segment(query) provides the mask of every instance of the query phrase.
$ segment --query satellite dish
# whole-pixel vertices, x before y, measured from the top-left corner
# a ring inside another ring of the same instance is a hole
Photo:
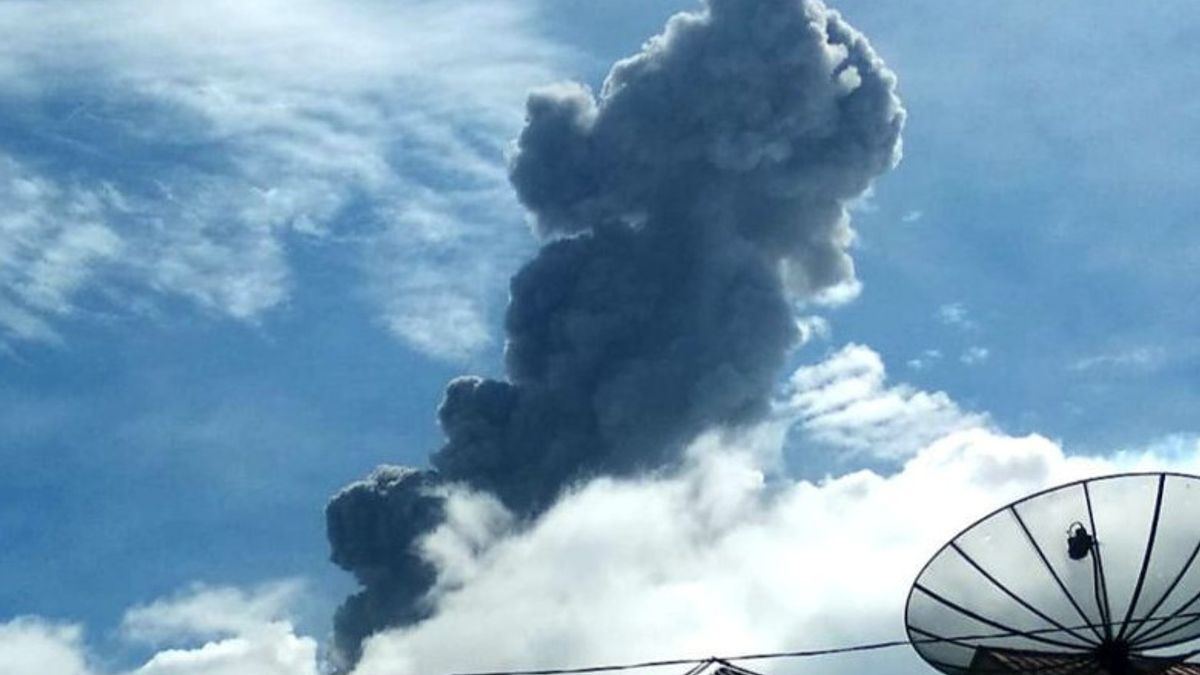
[[[1200,477],[1173,473],[1137,473],[1087,479],[1035,493],[987,515],[954,537],[933,556],[916,578],[906,604],[906,625],[910,641],[924,660],[947,675],[1044,672],[1053,675],[1200,674],[1200,666],[1183,662],[1200,652]]]

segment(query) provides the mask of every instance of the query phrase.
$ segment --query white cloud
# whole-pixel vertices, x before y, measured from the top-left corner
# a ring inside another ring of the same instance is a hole
[[[386,309],[385,322],[391,332],[406,339],[413,347],[429,355],[449,360],[463,360],[493,342],[480,300],[458,293],[446,279],[435,278],[427,294],[423,296],[417,294],[409,278],[398,284],[403,291],[383,300]]]
[[[960,357],[960,362],[966,365],[977,365],[987,361],[990,357],[990,350],[981,346],[972,346],[964,350]]]
[[[181,595],[127,611],[120,630],[126,640],[150,643],[163,649],[127,675],[318,675],[317,641],[296,634],[285,614],[303,588],[296,582],[278,582],[249,591],[232,588],[198,586]],[[9,675],[98,675],[105,670],[89,662],[80,626],[58,625],[34,618],[21,618],[0,625],[0,672]]]
[[[22,220],[27,246],[16,253],[1,251],[0,324],[15,339],[48,339],[56,316],[73,311],[72,298],[85,289],[184,296],[212,312],[252,320],[286,300],[296,288],[290,250],[315,238],[360,250],[367,296],[378,305],[382,323],[419,349],[456,341],[452,349],[431,349],[441,356],[456,356],[484,345],[487,292],[509,273],[502,251],[521,248],[520,212],[506,185],[503,147],[520,126],[525,89],[555,77],[543,63],[566,60],[537,35],[533,6],[513,0],[479,4],[449,0],[409,3],[322,0],[186,3],[19,0],[0,6],[0,19],[12,36],[0,50],[0,97],[22,114],[35,152],[45,153],[35,170],[2,157],[0,226],[11,231]],[[456,319],[444,322],[437,306],[412,300],[427,289],[395,283],[397,268],[433,279]],[[50,279],[44,287],[21,286],[18,274]],[[67,111],[37,115],[65,97],[74,102]],[[52,166],[63,158],[75,165],[68,181]],[[41,270],[32,252],[52,243]],[[12,199],[23,188],[32,195]]]
[[[198,586],[184,594],[129,610],[122,619],[121,632],[126,639],[150,643],[162,649],[129,675],[238,675],[250,673],[265,675],[317,675],[317,644],[314,639],[297,635],[286,614],[303,589],[299,583],[290,581],[268,584],[250,591],[235,588]]]
[[[808,315],[797,318],[796,323],[800,338],[800,344],[807,344],[815,339],[828,340],[832,334],[832,329],[828,320],[820,316],[814,315]]]
[[[874,213],[878,211],[879,207],[876,200],[875,189],[873,185],[867,188],[863,193],[851,200],[847,205],[847,209],[853,213]]]
[[[855,300],[861,295],[863,288],[862,282],[856,278],[824,289],[815,294],[810,301],[815,305],[825,307],[835,307],[847,304]]]
[[[976,328],[977,324],[970,318],[966,306],[960,302],[954,302],[941,305],[936,312],[936,318],[943,324],[956,327],[965,330]]]
[[[964,411],[943,392],[924,392],[904,384],[889,385],[884,364],[878,353],[863,345],[849,344],[819,364],[799,368],[790,378],[781,415],[794,415],[798,420],[798,428],[811,440],[841,450],[894,459],[908,456],[935,439],[956,430],[986,425],[986,416]]]
[[[940,350],[934,349],[926,349],[921,352],[920,356],[909,359],[906,364],[911,370],[922,370],[931,366],[941,360],[942,354]]]
[[[127,639],[154,644],[161,644],[174,640],[202,637],[250,634],[262,626],[282,620],[303,588],[296,580],[268,584],[252,591],[231,587],[213,587],[197,586],[182,594],[128,610],[122,619],[121,632]]]
[[[1082,477],[1129,469],[1200,469],[1200,451],[1167,459],[1145,451],[1108,459],[1066,456],[1055,443],[1036,435],[1018,438],[978,428],[952,432],[922,449],[892,476],[860,471],[814,483],[763,475],[743,443],[700,442],[692,466],[675,476],[626,481],[598,480],[569,496],[525,532],[477,552],[465,578],[436,597],[438,610],[429,622],[373,637],[356,675],[462,672],[508,668],[535,668],[827,647],[903,637],[902,618],[907,589],[921,566],[943,541],[984,513],[1033,490]],[[821,673],[925,672],[908,648],[819,661]],[[811,661],[777,661],[770,664],[771,673],[810,672]]]
[[[1166,361],[1166,351],[1156,347],[1141,346],[1128,349],[1098,354],[1078,359],[1070,365],[1070,369],[1078,372],[1099,370],[1103,371],[1122,370],[1140,371],[1144,372],[1156,369]]]
[[[171,649],[157,653],[143,666],[128,675],[264,675],[318,675],[316,641],[311,638],[295,636],[289,625],[271,624],[262,627],[252,634],[209,642],[197,648],[187,650]]]
[[[901,637],[904,599],[914,575],[942,541],[982,514],[1029,491],[1082,477],[1127,470],[1200,470],[1200,447],[1195,438],[1175,439],[1106,459],[1066,456],[1055,443],[1036,435],[1017,438],[978,428],[951,433],[924,448],[892,476],[860,471],[812,483],[763,474],[758,459],[779,450],[771,434],[721,440],[710,436],[695,444],[688,467],[675,475],[629,480],[600,479],[576,490],[537,522],[518,529],[495,500],[467,493],[452,494],[447,523],[427,539],[424,550],[440,571],[436,616],[423,624],[373,637],[356,675],[431,673],[565,666],[679,656],[692,657],[834,646]],[[320,671],[316,640],[297,634],[286,614],[303,589],[293,581],[247,590],[201,587],[127,611],[119,633],[126,640],[150,643],[160,650],[126,675],[315,675]],[[7,675],[99,675],[110,672],[89,659],[81,627],[22,617],[0,625],[0,660]],[[909,649],[821,660],[822,673],[923,672]],[[773,661],[771,673],[808,672],[809,661]]]
[[[781,436],[771,431],[734,437],[705,437],[692,447],[688,466],[676,473],[629,480],[599,479],[579,488],[525,530],[516,530],[493,501],[462,493],[451,496],[451,521],[426,540],[426,551],[445,581],[435,591],[436,614],[423,624],[384,633],[370,640],[356,675],[372,675],[562,667],[604,663],[818,648],[902,638],[902,616],[908,588],[919,569],[940,544],[976,518],[1024,494],[1062,482],[1123,470],[1200,470],[1200,445],[1194,437],[1173,437],[1107,458],[1066,455],[1056,443],[1039,435],[1012,437],[985,426],[985,417],[965,415],[948,397],[885,384],[880,356],[865,346],[850,345],[820,364],[801,369],[793,379],[791,410],[810,411],[796,423],[806,428],[826,416],[883,398],[893,417],[850,414],[825,425],[842,428],[854,449],[883,437],[873,430],[879,420],[903,430],[955,420],[918,449],[890,476],[862,470],[815,482],[794,480],[764,471],[780,453]],[[821,660],[822,673],[923,672],[925,668],[909,649]],[[808,662],[773,661],[769,673],[808,672]]]
[[[56,624],[34,618],[19,618],[0,625],[0,671],[7,675],[89,675],[82,643],[82,630],[79,626]]]
[[[818,481],[795,480],[764,470],[782,450],[776,423],[738,435],[704,437],[693,446],[683,470],[633,479],[599,479],[579,487],[534,523],[518,523],[491,497],[452,490],[445,524],[422,542],[422,550],[440,574],[432,597],[437,610],[431,620],[371,638],[357,675],[396,675],[546,667],[827,647],[902,637],[902,618],[907,589],[921,566],[943,541],[982,514],[1030,491],[1083,477],[1130,470],[1200,471],[1200,441],[1194,436],[1173,436],[1105,458],[1066,455],[1056,443],[1039,435],[1012,437],[961,417],[959,424],[927,442],[890,475],[861,470]],[[159,651],[130,675],[317,674],[317,642],[296,633],[287,613],[304,589],[295,582],[279,582],[249,590],[201,587],[127,611],[119,632],[125,640],[149,643]],[[852,345],[796,375],[792,403],[820,413],[797,422],[804,427],[825,414],[877,398],[898,397],[910,423],[919,423],[923,408],[910,402],[933,396],[907,387],[886,386],[880,357],[867,347]],[[0,627],[0,663],[59,663],[61,670],[14,670],[15,675],[49,672],[90,675],[80,628],[20,618]],[[925,672],[909,648],[876,653],[823,659],[819,668],[830,674]],[[771,673],[809,672],[810,661],[773,661]],[[927,420],[934,425],[946,409],[936,407]]]
[[[12,338],[28,340],[52,340],[58,337],[48,319],[72,311],[71,297],[97,269],[109,264],[121,253],[122,241],[104,222],[106,195],[57,184],[38,175],[0,152],[0,342],[5,334]]]
[[[371,243],[364,255],[370,293],[380,308],[385,327],[424,353],[447,359],[462,359],[485,348],[494,342],[487,320],[488,301],[505,297],[496,291],[507,287],[502,280],[514,269],[531,244],[514,242],[508,246],[497,246],[489,240],[497,235],[486,226],[510,199],[507,185],[477,194],[447,196],[423,189],[418,199],[386,211],[391,226]],[[464,229],[461,224],[469,221],[480,225],[473,229]],[[504,181],[503,176],[495,176],[497,186]],[[509,211],[516,214],[519,208],[513,203]]]

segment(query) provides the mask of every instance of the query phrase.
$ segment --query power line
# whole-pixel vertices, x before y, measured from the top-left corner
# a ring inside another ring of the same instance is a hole
[[[613,672],[673,666],[691,665],[696,667],[684,675],[696,675],[708,665],[719,664],[730,668],[742,675],[758,675],[753,672],[737,666],[730,662],[828,656],[880,650],[904,646],[973,640],[998,639],[1064,632],[1094,628],[1097,624],[1081,625],[1028,630],[1021,632],[985,633],[945,637],[891,640],[820,649],[754,653],[719,657],[689,658],[676,658],[628,663],[586,666],[581,667],[522,670],[479,671],[453,674],[458,675],[585,675],[591,673]],[[1148,617],[1138,620],[1143,622],[1187,618],[1200,618],[1200,612],[1174,614],[1166,617]],[[1200,652],[1191,652],[1183,658],[1190,658]]]

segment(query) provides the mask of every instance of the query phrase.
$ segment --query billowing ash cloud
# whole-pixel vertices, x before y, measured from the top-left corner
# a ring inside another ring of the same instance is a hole
[[[327,532],[334,563],[353,573],[364,589],[348,598],[337,611],[334,620],[335,658],[348,664],[356,660],[361,640],[384,626],[416,622],[426,617],[427,611],[420,600],[435,578],[434,570],[411,545],[415,539],[438,525],[442,521],[444,497],[437,488],[439,480],[436,473],[407,468],[385,466],[377,469],[365,480],[346,487],[332,499],[326,510]]]
[[[536,92],[528,100],[528,123],[518,139],[509,177],[546,245],[513,279],[507,316],[506,381],[464,378],[451,382],[438,414],[447,442],[432,458],[433,471],[385,469],[337,494],[327,510],[334,561],[354,574],[365,588],[339,609],[336,645],[348,663],[356,658],[361,640],[374,631],[425,617],[420,602],[432,574],[411,544],[442,517],[438,483],[455,482],[492,493],[516,514],[532,518],[550,506],[567,485],[596,475],[626,475],[674,465],[686,444],[708,428],[742,425],[760,418],[798,333],[791,303],[855,279],[847,249],[853,238],[844,206],[897,161],[903,116],[892,76],[862,36],[818,2],[802,0],[709,0],[701,12],[676,15],[640,54],[616,63],[597,98],[581,85],[561,84]]]

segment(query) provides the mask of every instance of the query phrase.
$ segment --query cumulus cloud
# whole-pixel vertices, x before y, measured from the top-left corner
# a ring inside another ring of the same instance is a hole
[[[188,646],[163,649],[128,675],[234,675],[248,673],[267,675],[317,675],[317,644],[314,639],[297,635],[287,615],[303,588],[297,581],[272,583],[251,590],[223,587],[197,587],[184,594],[129,610],[122,619],[121,630],[127,639],[146,642],[158,647],[183,644]]]
[[[249,591],[233,587],[212,587],[198,586],[173,598],[161,599],[147,605],[136,607],[126,612],[121,623],[121,631],[128,639],[154,644],[202,636],[247,634],[266,624],[282,620],[302,590],[302,585],[295,581],[270,583],[260,588]]]
[[[124,301],[182,297],[215,314],[253,321],[296,292],[293,258],[302,246],[337,246],[358,263],[364,297],[377,306],[381,324],[415,347],[438,356],[457,359],[486,345],[486,302],[521,245],[494,226],[496,213],[511,212],[514,200],[506,189],[503,140],[519,128],[521,90],[553,76],[545,64],[556,51],[536,35],[531,7],[505,0],[482,7],[453,0],[398,4],[318,0],[208,3],[203,8],[177,3],[20,0],[0,6],[0,19],[12,35],[0,51],[0,107],[14,133],[0,136],[0,232],[10,245],[0,252],[0,323],[10,340],[50,340],[59,317],[79,310],[79,297]],[[423,282],[406,284],[392,272],[398,265]],[[450,268],[473,268],[472,275],[448,274]],[[443,303],[428,303],[432,287]]]
[[[1075,479],[1122,471],[1169,470],[1200,472],[1200,444],[1194,436],[1175,436],[1105,458],[1067,455],[1057,443],[1038,435],[1015,437],[982,425],[949,431],[911,454],[893,472],[851,471],[817,481],[791,479],[774,471],[782,442],[773,422],[737,433],[711,433],[694,442],[677,470],[641,476],[599,478],[574,488],[535,521],[521,521],[490,494],[428,481],[413,470],[382,470],[338,503],[342,509],[403,494],[381,488],[393,482],[416,481],[437,500],[439,520],[417,540],[412,553],[436,580],[423,597],[424,621],[382,632],[369,639],[355,675],[396,675],[548,667],[826,647],[903,638],[903,611],[909,585],[922,565],[945,540],[982,514],[1035,490]],[[304,588],[295,582],[278,582],[250,590],[203,586],[127,611],[119,632],[125,639],[148,643],[160,650],[128,675],[316,674],[319,670],[316,641],[296,634],[287,612]],[[81,627],[25,617],[0,625],[0,663],[12,664],[16,675],[50,672],[78,675],[107,674],[86,651]],[[818,667],[834,675],[870,672],[897,674],[926,671],[910,648],[822,660]],[[370,517],[396,516],[397,524],[352,518],[349,527],[369,526],[387,555],[339,548],[345,556],[405,557],[404,538],[386,538],[388,530],[424,527],[403,515],[421,515],[423,506],[410,504],[401,508],[369,510]],[[777,661],[762,669],[772,673],[810,672],[811,661]],[[355,543],[371,541],[365,534],[352,534]]]
[[[27,617],[16,619],[0,625],[0,660],[7,675],[44,675],[49,672],[58,675],[90,675],[91,671],[87,668],[85,650],[82,643],[83,629],[77,625],[57,624],[36,618]]]
[[[145,663],[124,675],[318,675],[317,643],[314,639],[297,635],[287,614],[303,587],[295,581],[271,583],[252,590],[223,587],[196,587],[182,594],[128,610],[119,629],[123,638],[131,642],[145,642],[161,649]],[[114,672],[95,663],[84,646],[82,626],[57,624],[34,618],[21,618],[0,625],[0,667],[6,675],[97,675]]]
[[[800,367],[789,378],[780,412],[783,416],[796,416],[799,430],[808,442],[832,449],[893,460],[906,458],[934,440],[956,430],[987,426],[987,416],[963,410],[944,392],[925,392],[904,384],[888,384],[885,365],[879,354],[865,345],[849,344],[816,365]]]
[[[853,240],[847,207],[898,160],[904,112],[895,93],[895,78],[861,35],[816,0],[708,0],[701,11],[679,14],[637,54],[615,64],[597,95],[581,84],[563,83],[537,90],[527,98],[527,123],[516,142],[508,176],[545,246],[512,279],[506,318],[505,381],[468,377],[451,382],[437,414],[447,442],[430,458],[434,471],[372,478],[337,495],[328,509],[334,560],[354,573],[365,587],[338,610],[338,649],[347,664],[355,661],[359,642],[373,631],[422,618],[424,600],[408,575],[426,576],[409,562],[417,529],[442,509],[428,485],[438,482],[461,483],[494,496],[520,519],[536,518],[571,484],[599,475],[632,475],[676,465],[686,444],[708,428],[750,425],[768,413],[776,379],[796,345],[820,331],[821,323],[797,323],[796,301],[832,301],[858,287],[848,250]],[[344,555],[344,550],[389,552],[388,557]],[[366,542],[390,539],[386,548],[362,544]]]
[[[437,612],[422,624],[388,631],[369,640],[358,674],[371,675],[573,666],[602,662],[824,647],[903,637],[903,608],[910,582],[930,555],[949,537],[986,512],[1037,489],[1075,479],[1126,470],[1200,470],[1200,456],[1193,442],[1187,452],[1168,454],[1146,449],[1109,458],[1067,456],[1057,444],[1041,436],[1012,437],[983,427],[951,432],[921,449],[891,476],[863,470],[812,483],[763,473],[754,457],[772,448],[753,448],[753,441],[705,438],[694,447],[688,467],[669,477],[597,480],[567,496],[529,529],[475,553],[471,565],[456,567],[462,582],[435,595]],[[821,672],[920,672],[924,668],[907,647],[877,655],[822,660]],[[768,672],[808,672],[810,663],[774,662]]]

